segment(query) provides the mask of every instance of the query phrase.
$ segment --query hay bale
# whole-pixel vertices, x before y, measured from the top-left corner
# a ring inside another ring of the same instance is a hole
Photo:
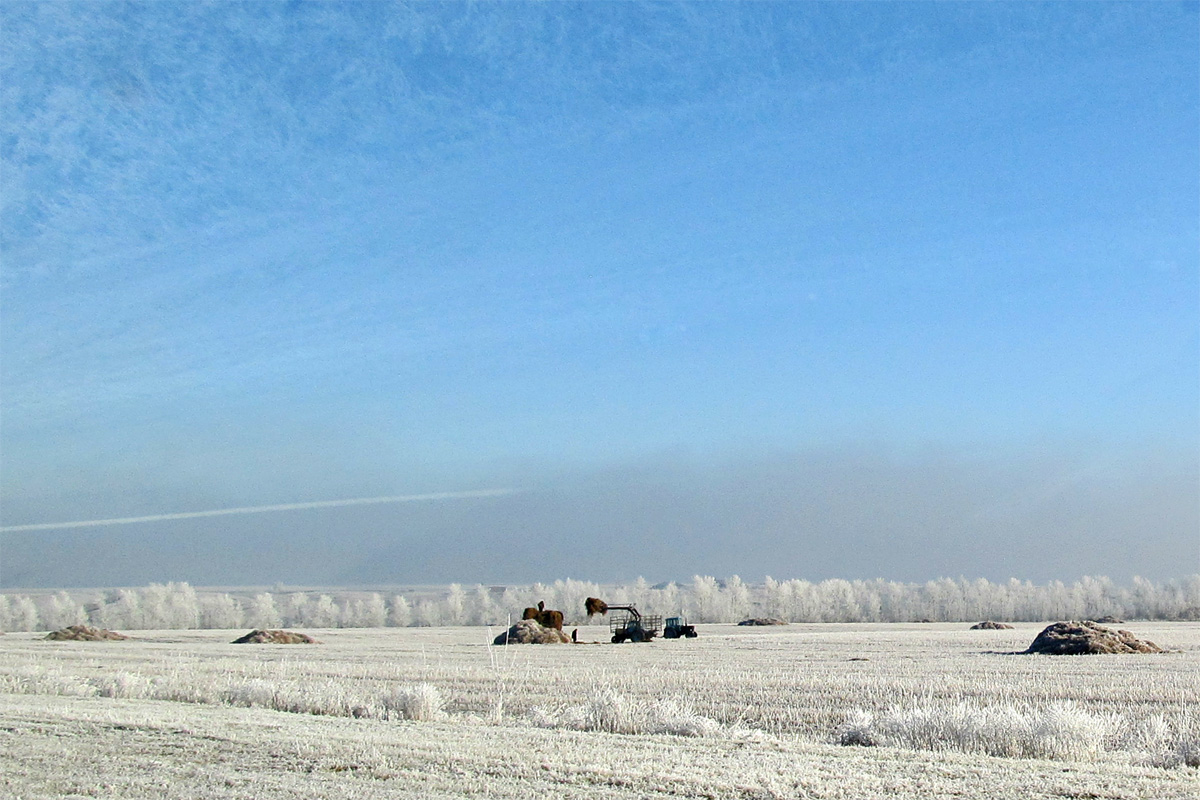
[[[1153,642],[1138,639],[1129,631],[1109,629],[1090,621],[1077,622],[1059,622],[1046,627],[1033,641],[1025,653],[1055,655],[1149,653],[1165,652]]]
[[[1119,624],[1124,624],[1125,620],[1109,615],[1097,618],[1091,621],[1104,625]]]
[[[971,626],[970,630],[1002,630],[1013,629],[1013,626],[1008,624],[992,621],[984,621]]]
[[[530,619],[519,621],[494,639],[494,645],[518,644],[543,644],[568,643],[572,640],[559,629],[543,627],[535,620]]]
[[[265,644],[319,644],[320,642],[312,637],[305,634],[284,630],[268,630],[256,629],[231,642],[237,644],[242,643]]]
[[[44,638],[48,640],[61,641],[111,641],[126,640],[131,637],[109,630],[96,628],[81,624],[74,625],[51,632]]]
[[[589,597],[585,601],[585,608],[589,618],[597,614],[605,615],[607,611],[607,604],[603,601],[597,598]]]
[[[787,625],[787,622],[778,618],[750,618],[736,623],[740,626],[762,626]]]

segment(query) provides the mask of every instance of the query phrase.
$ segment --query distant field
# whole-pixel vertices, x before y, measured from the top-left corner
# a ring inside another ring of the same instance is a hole
[[[1173,651],[1162,655],[1059,657],[1010,655],[1028,645],[1042,625],[1029,623],[1007,631],[970,631],[965,624],[817,624],[762,628],[702,624],[699,639],[611,645],[603,625],[580,627],[580,645],[490,647],[499,627],[305,630],[325,642],[318,646],[230,645],[242,631],[146,631],[123,643],[57,643],[28,632],[0,636],[0,794],[16,798],[95,796],[112,798],[677,797],[759,798],[1004,797],[1195,798],[1200,788],[1200,623],[1132,623],[1122,626]],[[839,741],[870,742],[878,746],[843,746]]]

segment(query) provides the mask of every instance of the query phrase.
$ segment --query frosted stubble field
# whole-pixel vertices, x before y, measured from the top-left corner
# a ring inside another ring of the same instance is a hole
[[[15,797],[105,796],[282,797],[304,784],[307,797],[460,796],[513,797],[561,796],[864,797],[895,792],[947,797],[963,791],[1013,797],[1195,797],[1200,777],[1188,760],[1200,728],[1200,623],[1141,623],[1124,626],[1174,651],[1158,656],[1047,657],[1010,655],[1028,644],[1041,626],[1025,623],[1010,631],[969,631],[964,624],[794,625],[763,630],[706,624],[699,639],[635,645],[489,646],[495,627],[314,630],[321,646],[238,646],[227,644],[239,631],[162,631],[115,643],[51,643],[27,633],[0,637],[0,726],[6,758],[0,761],[0,787]],[[606,627],[582,626],[580,641],[605,641]],[[861,734],[885,747],[847,747],[836,742]]]

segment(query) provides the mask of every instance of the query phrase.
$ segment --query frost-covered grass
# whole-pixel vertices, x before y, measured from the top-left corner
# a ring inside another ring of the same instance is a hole
[[[968,757],[1012,762],[1087,763],[1089,769],[1133,770],[1139,781],[1170,781],[1173,773],[1197,783],[1200,754],[1200,623],[1146,623],[1126,626],[1173,651],[1159,655],[1060,657],[1009,655],[1027,645],[1040,628],[1029,624],[1010,631],[968,631],[964,625],[800,625],[763,629],[702,625],[699,639],[611,645],[604,626],[581,627],[579,645],[489,646],[497,628],[311,630],[324,645],[229,645],[237,631],[159,631],[124,642],[48,642],[31,633],[0,636],[0,694],[33,702],[38,698],[114,710],[152,702],[180,717],[258,711],[292,719],[338,719],[377,733],[381,724],[456,730],[466,739],[490,736],[511,740],[516,753],[524,736],[622,737],[621,748],[641,748],[651,741],[677,742],[669,748],[739,747],[758,754],[773,748],[815,748],[826,757],[874,764],[899,752],[923,752],[928,759]]]
[[[638,701],[614,689],[600,689],[582,704],[532,708],[529,717],[534,724],[541,727],[628,734],[665,734],[683,736],[714,736],[724,732],[724,726],[712,719],[699,714],[688,702],[669,698],[661,698],[648,701]]]

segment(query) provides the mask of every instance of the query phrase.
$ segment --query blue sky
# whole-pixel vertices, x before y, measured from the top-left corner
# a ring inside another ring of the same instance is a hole
[[[245,520],[129,526],[98,533],[7,533],[0,583],[475,581],[635,577],[613,548],[659,553],[632,571],[658,579],[711,575],[922,578],[948,574],[1045,579],[1091,573],[1168,576],[1200,569],[1200,54],[1196,3],[762,3],[746,4],[10,3],[0,6],[3,305],[0,320],[0,496],[4,526],[382,495],[514,487],[521,495],[453,504],[256,515]],[[285,575],[238,573],[230,564],[230,543],[297,564]],[[558,562],[527,540],[565,540]],[[89,568],[54,572],[56,553]],[[1074,547],[1097,554],[1084,565],[1061,554]],[[330,555],[350,549],[378,571]]]

